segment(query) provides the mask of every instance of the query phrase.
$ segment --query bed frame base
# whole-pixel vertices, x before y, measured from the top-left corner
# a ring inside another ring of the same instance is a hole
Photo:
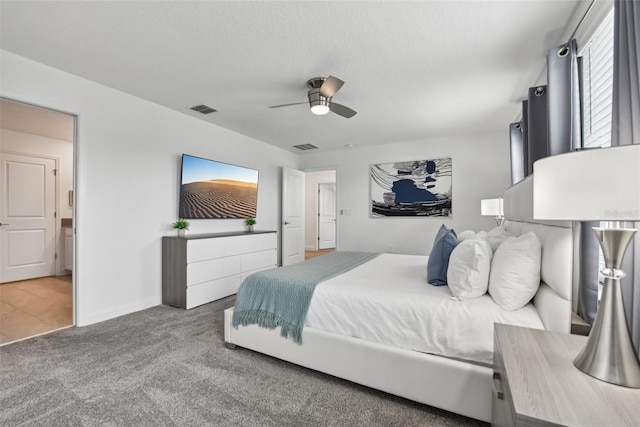
[[[253,325],[236,328],[232,327],[233,307],[225,310],[225,345],[239,346],[379,390],[442,409],[487,422],[491,421],[492,376],[493,370],[488,367],[468,363],[334,334],[311,328],[304,328],[303,339],[304,345],[299,345],[290,340],[281,339],[279,329],[270,330]]]

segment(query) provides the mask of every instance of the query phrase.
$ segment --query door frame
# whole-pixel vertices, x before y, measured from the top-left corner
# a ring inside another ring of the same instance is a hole
[[[79,303],[78,292],[79,284],[77,270],[78,265],[77,260],[77,232],[78,206],[77,202],[78,194],[78,179],[79,175],[78,170],[79,159],[78,152],[79,129],[80,115],[76,113],[48,105],[45,105],[37,101],[11,96],[1,95],[0,99],[46,109],[68,115],[74,117],[73,142],[73,169],[72,174],[73,180],[72,191],[73,189],[72,208],[73,225],[72,230],[73,249],[72,262],[73,266],[72,281],[72,318],[73,326],[77,325],[77,320],[79,309]],[[56,196],[56,212],[59,212],[59,198]],[[56,193],[58,190],[59,180],[56,178]],[[58,159],[56,159],[56,164],[58,167]]]
[[[337,166],[329,166],[327,167],[320,167],[301,169],[304,173],[326,172],[333,171],[335,174],[335,198],[336,214],[335,237],[335,251],[339,250],[339,216],[340,209],[338,208],[339,194],[339,171]],[[319,210],[319,205],[317,200],[318,196],[317,197],[319,187],[316,183],[315,190],[316,208],[314,214],[317,222]],[[316,235],[314,240],[315,250],[318,250],[318,240],[319,234],[318,225],[317,223],[314,232]],[[311,231],[305,229],[305,233]]]

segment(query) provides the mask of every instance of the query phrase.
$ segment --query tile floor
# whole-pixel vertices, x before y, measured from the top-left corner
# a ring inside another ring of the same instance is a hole
[[[0,284],[0,344],[6,343],[68,326],[73,325],[72,304],[72,286],[71,275],[66,276],[48,277]]]
[[[331,248],[333,249],[313,250],[306,250],[305,253],[305,260],[314,258],[335,251],[335,249]]]

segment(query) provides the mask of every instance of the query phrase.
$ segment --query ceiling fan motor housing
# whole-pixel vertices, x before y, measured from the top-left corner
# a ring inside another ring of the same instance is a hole
[[[317,78],[311,79],[306,83],[310,89],[308,92],[308,98],[311,110],[314,114],[322,115],[328,113],[330,108],[331,99],[330,97],[326,97],[320,94],[320,89],[322,85],[326,79],[319,77]]]
[[[329,108],[331,99],[323,96],[320,93],[320,88],[316,89],[309,89],[308,95],[309,103],[311,107],[318,106],[324,106]]]

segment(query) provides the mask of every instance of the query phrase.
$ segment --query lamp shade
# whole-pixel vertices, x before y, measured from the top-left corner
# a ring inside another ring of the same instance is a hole
[[[481,199],[481,215],[486,216],[503,216],[503,198],[497,198],[493,199]]]
[[[640,221],[640,145],[626,145],[608,148],[585,150],[543,158],[534,163],[534,179],[533,186],[534,218],[544,220],[607,221]]]

